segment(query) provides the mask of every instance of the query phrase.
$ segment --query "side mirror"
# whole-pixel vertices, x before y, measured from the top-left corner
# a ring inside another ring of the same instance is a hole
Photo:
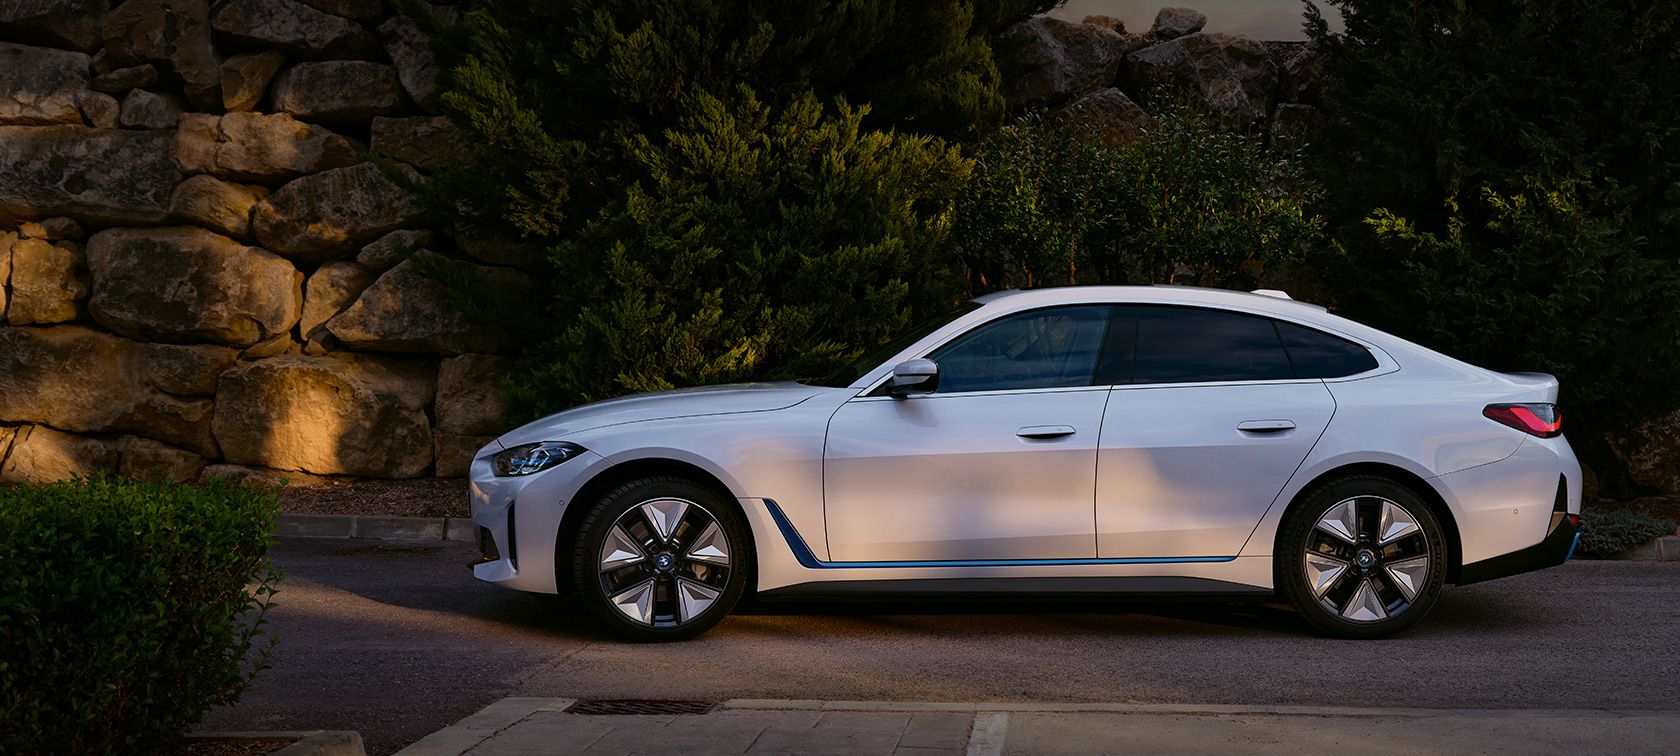
[[[892,377],[887,386],[887,392],[890,396],[901,398],[914,394],[932,393],[937,389],[939,373],[937,364],[930,359],[912,359],[894,366]]]

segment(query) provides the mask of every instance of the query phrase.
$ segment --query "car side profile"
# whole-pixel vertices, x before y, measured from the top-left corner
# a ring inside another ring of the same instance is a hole
[[[709,387],[631,396],[577,407],[516,429],[480,450],[471,466],[471,507],[484,555],[472,570],[483,581],[528,592],[569,593],[624,638],[649,641],[691,638],[720,622],[742,596],[817,598],[862,595],[1116,594],[1285,599],[1311,624],[1329,635],[1354,638],[1389,636],[1424,617],[1444,589],[1564,563],[1579,533],[1582,470],[1561,431],[1557,381],[1549,375],[1486,371],[1274,292],[1245,293],[1174,286],[1062,288],[990,294],[877,350],[826,380]]]

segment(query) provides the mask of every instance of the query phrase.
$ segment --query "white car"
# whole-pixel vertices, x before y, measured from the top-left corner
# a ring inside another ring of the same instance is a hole
[[[1427,613],[1447,583],[1463,584],[1562,564],[1578,540],[1582,471],[1560,428],[1557,380],[1545,374],[1491,373],[1273,292],[1250,293],[1164,286],[1065,288],[991,294],[870,354],[828,380],[699,388],[632,396],[575,408],[513,430],[479,452],[471,466],[471,507],[485,557],[472,568],[479,580],[535,593],[571,593],[620,635],[637,640],[687,639],[717,624],[748,590],[760,598],[892,594],[1187,594],[1223,598],[1282,596],[1320,630],[1341,637],[1378,637],[1403,629]]]

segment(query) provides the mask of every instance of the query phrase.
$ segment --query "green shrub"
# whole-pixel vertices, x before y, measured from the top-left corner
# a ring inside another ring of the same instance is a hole
[[[1611,558],[1629,549],[1642,545],[1662,536],[1676,534],[1675,523],[1637,513],[1625,511],[1603,511],[1590,508],[1583,511],[1583,531],[1577,550],[1577,555],[1588,558]]]
[[[1308,210],[1318,193],[1302,176],[1293,155],[1268,153],[1259,139],[1226,127],[1187,101],[1164,95],[1154,98],[1163,108],[1144,131],[1132,139],[1111,139],[1101,124],[1083,120],[1025,117],[978,145],[975,175],[960,198],[955,233],[974,286],[980,290],[1078,284],[1178,283],[1251,289],[1269,267],[1299,257],[1306,245],[1319,236],[1321,221]]]
[[[487,0],[442,34],[442,101],[472,152],[472,168],[440,171],[427,191],[437,220],[463,233],[516,238],[549,251],[544,316],[517,325],[528,351],[514,382],[515,413],[529,416],[627,392],[701,383],[825,373],[925,309],[945,307],[954,293],[940,260],[954,193],[969,164],[950,144],[1001,122],[1000,78],[990,41],[1002,28],[1053,5],[1053,0],[967,0],[786,3],[769,0]]]
[[[1589,3],[1332,0],[1341,10],[1346,33],[1333,33],[1309,7],[1308,34],[1325,55],[1329,118],[1314,150],[1337,246],[1320,260],[1345,314],[1491,369],[1548,371],[1560,377],[1572,441],[1612,495],[1628,492],[1627,475],[1603,442],[1603,433],[1680,408],[1680,384],[1669,377],[1669,367],[1680,359],[1680,312],[1671,294],[1680,280],[1680,21],[1680,5],[1666,0],[1607,0]]]
[[[258,646],[279,573],[265,555],[279,510],[278,498],[220,482],[202,488],[101,478],[36,487],[0,488],[0,686],[0,753],[139,753],[172,751],[188,728],[211,706],[234,703],[248,685],[252,674],[266,667],[274,638]]]

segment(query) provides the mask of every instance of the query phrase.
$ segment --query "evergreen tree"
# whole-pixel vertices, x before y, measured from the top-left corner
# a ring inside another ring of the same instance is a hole
[[[917,308],[943,304],[954,295],[939,256],[950,222],[952,199],[969,166],[951,144],[996,126],[1004,111],[990,39],[1004,27],[1053,5],[1053,0],[940,0],[911,4],[890,0],[487,0],[442,34],[443,102],[473,150],[471,167],[441,172],[428,191],[439,216],[469,234],[512,235],[550,250],[552,299],[540,324],[523,324],[530,346],[516,396],[530,415],[625,392],[709,382],[816,374],[827,370],[906,322]]]
[[[1326,185],[1338,246],[1325,262],[1338,272],[1341,304],[1351,315],[1492,369],[1551,371],[1560,377],[1574,442],[1612,487],[1623,482],[1601,434],[1680,406],[1680,387],[1666,373],[1680,355],[1680,301],[1672,295],[1680,275],[1680,6],[1668,0],[1600,0],[1566,3],[1520,0],[1493,2],[1336,0],[1347,31],[1333,35],[1309,3],[1308,34],[1326,56],[1332,118],[1319,145],[1319,174]]]

